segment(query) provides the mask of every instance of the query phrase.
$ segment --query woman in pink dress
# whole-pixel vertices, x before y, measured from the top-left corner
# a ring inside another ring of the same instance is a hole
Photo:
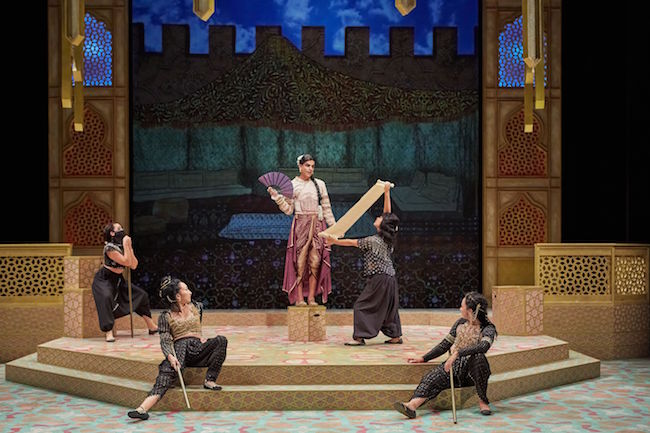
[[[267,190],[271,197],[285,214],[294,216],[288,241],[285,263],[283,290],[288,293],[290,303],[297,306],[312,305],[318,305],[315,297],[321,293],[323,303],[327,302],[327,297],[331,290],[330,248],[317,234],[335,223],[326,186],[322,180],[314,177],[315,160],[311,155],[306,154],[298,156],[297,163],[301,174],[292,180],[293,190],[293,197],[285,197],[270,186]],[[303,288],[308,285],[307,304],[305,300],[305,294]]]

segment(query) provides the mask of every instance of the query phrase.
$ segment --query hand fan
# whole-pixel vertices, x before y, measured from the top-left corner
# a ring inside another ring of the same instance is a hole
[[[264,186],[273,188],[277,191],[284,196],[289,198],[293,198],[293,186],[291,181],[288,176],[281,172],[269,172],[262,175],[258,179]]]

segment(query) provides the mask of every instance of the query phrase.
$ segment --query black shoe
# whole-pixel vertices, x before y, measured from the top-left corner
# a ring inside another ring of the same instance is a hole
[[[211,386],[207,385],[204,381],[203,387],[206,389],[216,391],[222,390],[222,387],[218,385]]]
[[[154,329],[156,330],[148,330],[149,335],[153,335],[158,333],[159,331],[159,329]]]
[[[481,410],[480,413],[485,416],[488,416],[492,414],[491,410],[487,409],[483,410]]]
[[[141,412],[137,410],[133,410],[128,412],[128,417],[135,419],[146,420],[149,418],[149,414],[146,412]]]
[[[417,418],[416,417],[416,411],[413,410],[409,408],[401,402],[396,402],[392,405],[396,410],[411,419]]]

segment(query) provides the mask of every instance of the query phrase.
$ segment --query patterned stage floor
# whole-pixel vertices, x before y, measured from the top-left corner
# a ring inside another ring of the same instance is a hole
[[[372,340],[367,340],[367,345],[363,347],[347,347],[342,344],[352,339],[352,326],[327,326],[327,340],[322,342],[293,342],[288,339],[286,326],[203,326],[203,333],[206,338],[224,334],[229,340],[226,365],[240,366],[247,365],[345,365],[402,364],[410,357],[422,355],[442,340],[449,330],[449,326],[403,326],[403,345],[389,345],[383,343],[387,338],[381,334]],[[78,339],[74,338],[62,338],[45,343],[40,347],[134,360],[142,362],[157,363],[163,359],[158,336],[148,336],[145,330],[136,330],[132,340],[128,331],[118,331],[116,343],[107,343],[101,338]],[[500,354],[551,347],[563,344],[561,340],[546,336],[517,337],[513,336],[499,336],[488,353],[491,357]]]
[[[0,424],[3,432],[21,433],[26,432],[182,432],[257,432],[261,433],[287,431],[306,433],[319,432],[472,432],[502,433],[525,432],[606,432],[619,433],[650,432],[650,358],[602,362],[599,378],[492,403],[493,417],[483,417],[473,408],[461,410],[458,414],[459,425],[452,425],[450,411],[419,410],[416,420],[408,420],[394,411],[310,411],[218,412],[171,412],[153,413],[147,422],[132,421],[126,417],[126,409],[119,406],[8,382],[4,378],[5,365],[0,366]]]

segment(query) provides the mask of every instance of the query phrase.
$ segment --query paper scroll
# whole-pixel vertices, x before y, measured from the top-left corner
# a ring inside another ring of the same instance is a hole
[[[344,236],[345,234],[355,222],[359,220],[366,211],[383,195],[386,182],[379,180],[377,180],[376,184],[369,189],[336,223],[318,234],[322,237],[331,237],[338,239]],[[391,183],[391,187],[395,186]]]

